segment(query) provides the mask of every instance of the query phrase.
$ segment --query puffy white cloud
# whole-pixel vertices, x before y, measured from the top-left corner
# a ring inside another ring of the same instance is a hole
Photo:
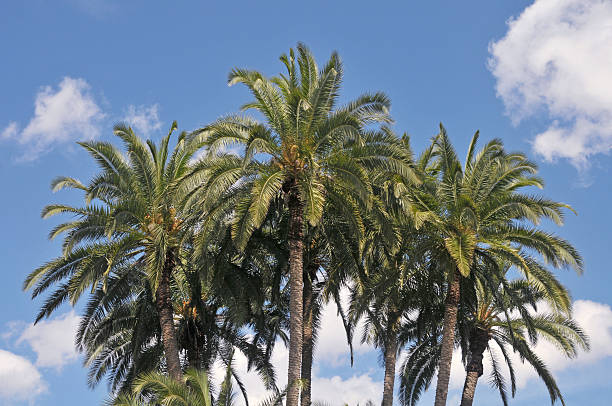
[[[47,385],[37,368],[27,359],[11,352],[0,349],[0,404],[13,404],[13,402],[28,402],[32,403],[38,396],[47,390]]]
[[[578,324],[590,338],[591,351],[579,351],[578,356],[572,359],[568,358],[552,343],[542,338],[533,350],[544,362],[553,373],[561,372],[570,368],[581,368],[583,373],[588,373],[583,367],[597,362],[612,355],[612,310],[609,305],[586,300],[576,300],[573,306],[573,317]],[[539,380],[538,376],[534,369],[527,363],[522,363],[517,354],[511,352],[510,356],[516,373],[517,387],[522,388],[526,387],[530,380]],[[455,351],[452,363],[450,388],[454,389],[463,388],[465,376],[465,369],[461,362],[461,355],[459,351]],[[489,354],[485,353],[483,378],[488,378],[491,371]],[[502,357],[498,350],[497,356]]]
[[[25,148],[26,152],[22,157],[23,160],[32,160],[55,146],[83,139],[89,139],[97,137],[100,133],[99,124],[104,114],[90,93],[90,86],[84,79],[65,77],[60,83],[57,89],[47,86],[43,87],[36,95],[34,106],[34,115],[26,126],[19,132],[17,122],[11,122],[2,132],[2,138],[14,139]]]
[[[236,351],[234,357],[234,366],[246,388],[250,404],[256,405],[268,398],[273,393],[266,391],[262,381],[258,374],[253,370],[246,372],[248,363],[247,359],[241,352]],[[284,388],[287,383],[287,373],[288,351],[281,342],[278,342],[273,351],[271,362],[274,367],[276,375],[276,382],[279,388]],[[214,364],[211,375],[218,386],[224,377],[225,371],[225,366],[219,361]],[[239,404],[244,404],[241,393],[237,399]]]
[[[123,120],[129,124],[139,135],[147,137],[152,133],[161,129],[162,123],[159,118],[159,104],[154,104],[149,106],[142,105],[138,106],[133,105],[129,105]]]
[[[553,344],[543,339],[539,340],[534,350],[548,366],[552,372],[559,372],[571,368],[581,368],[587,365],[594,363],[612,355],[612,310],[609,305],[586,300],[577,300],[574,304],[574,317],[579,326],[586,332],[590,339],[591,348],[590,352],[580,351],[577,357],[573,359],[568,358]],[[519,359],[517,356],[514,365],[518,366],[517,381],[518,387],[524,387],[530,379],[539,379],[535,371],[527,364],[521,364]]]
[[[344,326],[338,312],[338,308],[334,302],[330,302],[324,308],[321,315],[321,322],[320,333],[316,345],[316,356],[319,364],[326,364],[331,366],[350,365],[350,351],[348,345]],[[363,328],[360,323],[354,331],[353,344],[354,356],[375,350],[370,345],[361,343],[361,339]],[[348,309],[349,297],[349,293],[347,289],[342,289],[341,294],[342,307],[345,311]]]
[[[36,362],[36,366],[41,367],[48,367],[60,369],[65,365],[77,359],[77,353],[74,344],[76,331],[80,320],[73,310],[53,319],[41,321],[35,325],[30,323],[22,332],[17,340],[17,344],[26,342],[37,355]]]
[[[515,124],[525,118],[546,112],[553,121],[546,130],[536,136],[533,142],[533,149],[549,162],[561,157],[569,159],[577,166],[587,166],[589,155],[608,152],[612,147],[612,51],[609,45],[612,41],[612,2],[601,0],[537,0],[517,17],[508,21],[508,31],[503,38],[490,44],[490,69],[497,80],[496,88]]]
[[[363,404],[368,400],[372,400],[376,404],[381,402],[383,383],[375,380],[371,373],[354,374],[349,377],[343,378],[337,375],[329,376],[320,376],[320,362],[315,359],[312,380],[312,393],[314,401],[320,400],[333,405],[348,404],[352,405]],[[237,370],[246,388],[250,404],[258,404],[271,396],[271,392],[266,391],[259,376],[253,371],[245,373],[248,364],[245,356],[236,351],[234,362]],[[279,388],[284,388],[287,383],[288,350],[279,342],[275,347],[272,358],[272,364],[274,365],[277,376],[277,384]],[[223,378],[224,374],[224,366],[217,362],[211,373],[218,385]],[[328,332],[321,331],[325,334],[338,334],[337,330]],[[240,395],[237,399],[239,403],[244,403]]]
[[[313,401],[321,401],[333,405],[341,405],[345,404],[352,405],[364,405],[367,401],[371,401],[375,404],[380,404],[382,398],[383,382],[374,380],[370,374],[366,373],[358,375],[354,375],[346,379],[336,376],[328,378],[313,376]]]

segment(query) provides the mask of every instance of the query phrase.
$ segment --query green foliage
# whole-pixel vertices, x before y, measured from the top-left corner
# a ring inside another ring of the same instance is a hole
[[[62,238],[62,254],[29,273],[23,285],[35,298],[47,294],[35,321],[48,317],[64,303],[74,305],[85,295],[87,299],[76,339],[77,348],[84,353],[90,387],[107,377],[113,405],[233,405],[238,390],[247,402],[247,394],[232,361],[235,351],[240,351],[273,395],[262,406],[281,405],[287,391],[278,391],[270,358],[277,340],[286,344],[290,324],[305,316],[316,342],[323,304],[333,300],[343,321],[352,358],[352,341],[356,323],[365,321],[363,340],[382,350],[408,351],[402,370],[400,393],[402,404],[414,405],[439,369],[446,292],[454,281],[460,288],[456,342],[467,361],[473,331],[487,331],[492,371],[489,382],[498,389],[504,405],[516,389],[510,349],[533,366],[546,385],[552,401],[563,399],[551,373],[532,350],[538,339],[548,339],[570,358],[589,346],[587,337],[571,318],[571,296],[552,273],[553,268],[572,268],[581,273],[582,257],[569,242],[541,228],[542,220],[561,225],[569,206],[530,192],[543,186],[535,165],[523,153],[506,151],[501,140],[493,139],[478,150],[479,132],[473,136],[462,164],[443,125],[429,147],[415,158],[407,135],[399,137],[391,130],[390,99],[383,93],[366,93],[339,107],[343,65],[336,52],[320,67],[307,46],[301,44],[280,57],[285,72],[270,78],[257,71],[236,68],[229,74],[228,85],[243,84],[253,99],[242,106],[243,113],[226,116],[191,133],[181,133],[171,147],[176,121],[159,143],[141,139],[126,125],[117,125],[113,131],[123,145],[94,141],[80,143],[100,168],[88,184],[70,176],[53,179],[52,190],[74,189],[83,194],[83,205],[50,204],[41,211],[44,218],[59,215],[71,217],[51,230],[49,238]],[[167,270],[174,329],[184,379],[170,379],[156,298],[163,275]],[[311,303],[302,315],[290,310],[290,267],[289,234],[292,224],[302,225],[303,260],[300,265]],[[211,386],[206,373],[218,359],[226,365],[226,372],[219,390]],[[340,292],[350,287],[350,308],[345,309]],[[298,202],[298,223],[293,219],[288,202]],[[532,313],[540,303],[547,303],[551,312]],[[227,152],[237,145],[240,155]],[[252,110],[262,121],[247,115]],[[305,388],[303,379],[293,384]]]

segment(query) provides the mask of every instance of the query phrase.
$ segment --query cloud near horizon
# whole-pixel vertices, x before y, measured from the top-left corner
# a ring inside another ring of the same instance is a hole
[[[363,404],[370,399],[376,404],[381,403],[383,384],[381,379],[382,371],[371,370],[343,377],[327,372],[328,369],[344,365],[348,367],[348,350],[344,336],[344,330],[334,304],[328,304],[324,308],[313,368],[313,400],[325,401],[330,404]],[[576,300],[573,305],[573,317],[590,338],[591,352],[580,351],[577,357],[573,359],[567,358],[552,344],[544,339],[540,339],[534,350],[548,366],[554,374],[573,368],[580,370],[582,374],[588,374],[588,366],[612,356],[612,310],[610,305],[587,300]],[[240,353],[236,351],[235,364],[246,387],[250,403],[256,404],[268,397],[270,393],[266,392],[259,377],[253,372],[245,373],[248,360]],[[283,388],[287,381],[288,350],[279,342],[274,349],[272,361],[276,371],[278,387]],[[537,382],[538,378],[537,374],[529,364],[522,363],[517,354],[511,354],[516,373],[518,389],[522,389]],[[451,396],[457,396],[464,384],[465,372],[460,352],[456,351],[453,357],[450,386]],[[367,353],[376,354],[375,349],[367,344],[357,344],[361,332],[355,332],[356,358]],[[485,357],[485,372],[479,385],[485,387],[491,370],[489,360]],[[219,383],[222,378],[224,370],[222,366],[217,364],[213,373]],[[427,392],[435,392],[435,378]],[[398,374],[403,359],[403,355],[398,361],[396,372]],[[399,384],[396,380],[396,396]],[[538,390],[546,391],[542,386]]]
[[[42,369],[54,369],[60,374],[64,366],[77,360],[77,354],[74,343],[78,323],[80,319],[73,310],[48,320],[44,320],[36,324],[17,321],[7,323],[7,330],[0,335],[12,351],[0,348],[0,405],[13,405],[17,403],[35,404],[37,398],[49,390],[49,386],[44,379]],[[26,356],[17,354],[23,347],[24,342],[36,356],[36,361],[32,362]]]
[[[23,357],[8,351],[0,349],[0,404],[15,404],[12,402],[27,402],[31,404],[41,394],[48,390],[48,385],[43,379],[41,374],[35,366],[30,361]]]
[[[40,369],[54,369],[59,372],[65,365],[77,361],[77,354],[74,348],[74,338],[79,318],[73,310],[49,320],[44,320],[35,325],[23,322],[11,322],[2,337],[6,341],[13,341],[18,350],[25,342],[36,356],[35,362],[5,349],[0,349],[0,401],[31,402],[49,389]],[[335,404],[363,404],[367,399],[379,404],[382,393],[382,371],[374,369],[357,371],[342,376],[329,372],[335,368],[349,365],[347,348],[344,336],[344,330],[335,305],[330,303],[323,309],[322,322],[313,368],[313,399]],[[576,359],[568,359],[553,345],[541,339],[534,350],[550,368],[554,374],[572,368],[579,369],[581,374],[588,374],[588,366],[612,356],[612,310],[610,305],[587,300],[576,300],[574,304],[574,318],[589,336],[592,348],[590,352],[580,352]],[[271,395],[264,388],[260,378],[254,371],[246,372],[247,360],[240,352],[235,352],[235,367],[245,384],[251,403],[256,404]],[[288,350],[279,341],[273,353],[272,362],[276,369],[278,386],[282,389],[287,383]],[[517,386],[522,389],[538,379],[534,370],[527,364],[522,364],[514,353],[513,362],[517,375]],[[462,387],[465,373],[460,354],[456,353],[453,360],[450,389],[455,392]],[[355,342],[356,361],[361,356],[375,353],[375,348]],[[211,374],[219,382],[224,374],[223,366],[216,364]],[[485,379],[490,372],[489,362],[485,362]],[[361,332],[356,332],[355,336],[357,341]],[[488,386],[484,379],[481,386]],[[241,397],[237,397],[238,403],[242,403]],[[436,386],[433,382],[430,391]]]
[[[590,339],[590,351],[579,350],[577,357],[572,359],[565,356],[555,345],[543,338],[539,340],[533,350],[543,361],[554,375],[570,368],[581,370],[580,374],[588,374],[588,366],[612,356],[612,308],[608,304],[585,300],[576,300],[573,305],[573,317]],[[516,382],[519,389],[524,388],[531,382],[539,380],[537,373],[528,363],[523,363],[515,352],[510,355],[516,374]],[[452,364],[450,388],[459,389],[463,387],[465,376],[465,369],[461,362],[461,352],[455,351]],[[483,381],[483,387],[491,372],[490,355],[485,353]],[[505,364],[502,370],[508,375]],[[497,356],[502,357],[498,350]],[[545,390],[543,386],[541,390]]]
[[[321,317],[321,324],[315,350],[313,366],[312,389],[313,401],[321,401],[331,405],[338,405],[347,404],[351,405],[364,404],[368,399],[379,405],[382,398],[383,381],[379,379],[376,368],[341,376],[327,372],[328,368],[350,367],[350,361],[349,352],[341,319],[337,314],[337,307],[333,302],[324,306]],[[246,388],[249,399],[249,404],[258,404],[270,396],[271,392],[266,391],[259,376],[253,371],[245,372],[247,368],[247,359],[243,354],[237,351],[235,355],[235,366]],[[272,355],[272,360],[276,373],[277,386],[282,389],[287,385],[288,349],[278,340]],[[366,344],[358,344],[361,333],[358,328],[355,333],[354,348],[356,357],[377,350]],[[224,368],[220,363],[216,363],[212,375],[218,384],[223,379]],[[239,405],[244,403],[241,394],[236,399]],[[344,291],[342,295],[343,301],[348,298],[348,291]]]
[[[526,118],[547,114],[549,119],[548,127],[533,138],[532,146],[535,152],[549,162],[559,159],[567,159],[577,168],[586,168],[589,164],[589,158],[596,154],[607,153],[612,149],[612,50],[612,2],[599,0],[537,0],[517,17],[508,21],[508,30],[504,37],[490,44],[489,68],[496,79],[496,89],[515,125]]]

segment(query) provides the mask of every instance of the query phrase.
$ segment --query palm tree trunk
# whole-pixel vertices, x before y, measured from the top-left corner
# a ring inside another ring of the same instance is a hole
[[[300,406],[310,406],[311,402],[311,385],[312,373],[313,351],[313,336],[312,313],[312,305],[313,297],[312,282],[313,278],[311,272],[304,275],[303,302],[304,306],[303,311],[303,339],[302,354],[301,377],[303,383]]]
[[[472,330],[470,337],[470,360],[466,368],[467,373],[462,396],[461,406],[472,406],[473,401],[478,380],[483,373],[483,354],[487,346],[489,337],[487,331],[476,328]]]
[[[448,393],[448,389],[454,345],[455,331],[460,293],[460,282],[461,275],[456,268],[449,284],[449,290],[447,294],[445,306],[441,352],[438,371],[438,376],[435,401],[434,406],[445,406]]]
[[[290,299],[289,307],[290,315],[290,328],[288,374],[288,386],[286,406],[298,406],[299,400],[300,387],[297,383],[300,378],[301,370],[302,353],[303,319],[303,208],[294,184],[289,193],[289,199],[288,203],[289,209],[289,277]]]
[[[385,348],[384,359],[385,365],[384,386],[383,391],[382,406],[392,406],[393,404],[395,373],[397,350],[397,341],[388,336]]]
[[[172,251],[168,251],[166,261],[161,276],[156,293],[156,304],[160,323],[162,340],[166,361],[169,376],[176,380],[182,380],[182,372],[179,357],[179,352],[173,318],[173,309],[170,288],[170,283],[172,271],[174,267],[174,257]]]
[[[198,369],[202,369],[202,365],[201,354],[197,337],[193,337],[187,349],[187,358],[188,364],[190,368]],[[194,335],[198,333],[196,332]]]

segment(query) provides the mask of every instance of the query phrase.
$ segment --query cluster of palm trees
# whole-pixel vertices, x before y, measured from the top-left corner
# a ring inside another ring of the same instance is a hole
[[[78,188],[86,197],[82,207],[53,204],[43,209],[43,217],[67,213],[73,217],[51,230],[50,237],[63,236],[63,253],[29,274],[23,286],[35,297],[48,292],[36,321],[49,316],[63,303],[76,304],[83,295],[87,297],[76,339],[77,348],[83,353],[92,387],[107,377],[113,404],[232,404],[234,383],[248,404],[246,390],[232,360],[236,351],[241,352],[275,397],[267,403],[310,406],[313,355],[324,303],[335,301],[350,345],[359,322],[364,325],[362,340],[380,349],[384,365],[383,406],[393,405],[398,357],[404,355],[399,378],[399,399],[403,405],[414,405],[437,373],[436,406],[446,405],[453,350],[461,348],[466,371],[462,405],[471,405],[486,351],[490,354],[493,382],[506,405],[507,385],[499,354],[507,365],[512,396],[516,389],[511,354],[531,364],[545,383],[553,400],[564,401],[551,373],[532,349],[539,338],[551,340],[570,357],[589,345],[587,337],[571,318],[571,298],[551,271],[556,268],[582,269],[582,258],[570,243],[538,227],[542,219],[561,224],[568,206],[524,191],[543,186],[535,165],[521,153],[506,151],[498,139],[477,150],[478,133],[474,136],[462,165],[443,126],[425,151],[415,158],[407,136],[399,137],[391,131],[390,100],[382,93],[365,94],[343,106],[337,106],[343,72],[341,61],[335,52],[321,69],[303,43],[280,58],[287,71],[270,79],[256,71],[236,69],[230,73],[229,84],[245,84],[254,98],[241,108],[256,113],[230,115],[195,131],[183,132],[171,142],[176,122],[159,144],[139,138],[129,126],[114,127],[125,151],[101,140],[80,143],[96,161],[101,171],[87,184],[69,176],[54,179],[52,189]],[[270,357],[277,342],[289,346],[288,387],[279,390]],[[214,388],[205,375],[218,360],[228,367],[222,387]],[[342,299],[349,290],[348,307]]]

